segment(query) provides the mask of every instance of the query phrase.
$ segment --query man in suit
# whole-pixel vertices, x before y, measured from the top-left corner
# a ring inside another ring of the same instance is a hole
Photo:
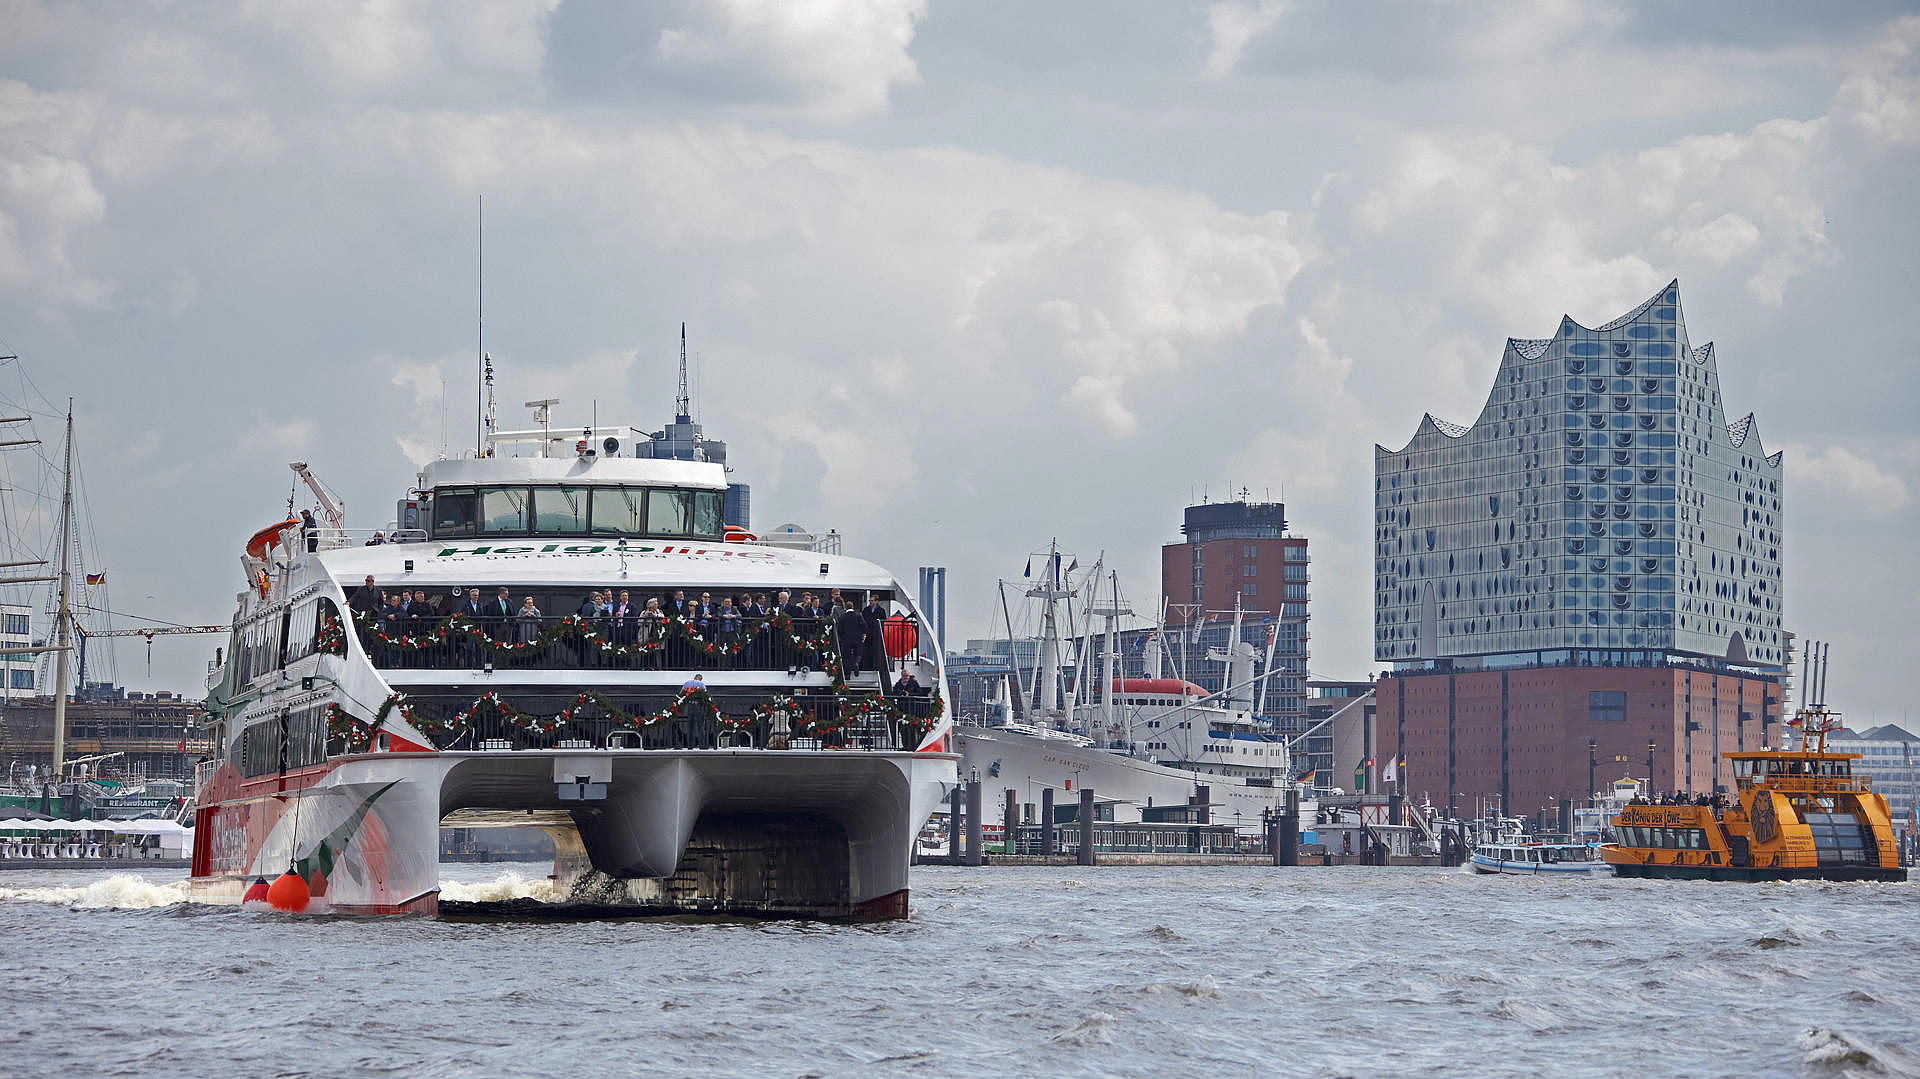
[[[455,612],[464,616],[473,626],[484,626],[487,606],[482,599],[480,588],[474,587],[467,590],[466,599],[456,605]],[[463,628],[459,635],[461,653],[470,667],[478,667],[485,661],[480,647]]]
[[[888,662],[885,649],[884,629],[887,613],[884,602],[877,593],[870,593],[868,605],[861,611],[865,632],[865,643],[866,665],[871,666],[879,675],[882,692],[889,693]]]
[[[365,613],[371,616],[377,616],[380,605],[380,593],[375,584],[373,576],[369,574],[365,578],[363,586],[355,591],[349,602],[350,609],[356,612]]]
[[[865,655],[865,622],[860,610],[849,607],[835,620],[834,631],[837,645],[841,659],[843,677],[850,679],[860,673]]]
[[[638,612],[632,605],[629,592],[623,589],[619,594],[618,600],[611,608],[611,621],[614,640],[617,644],[628,645],[633,643],[635,636],[634,629]]]

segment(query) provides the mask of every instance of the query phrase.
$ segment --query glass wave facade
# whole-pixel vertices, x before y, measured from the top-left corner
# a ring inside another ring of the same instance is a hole
[[[1465,428],[1424,416],[1412,439],[1398,452],[1375,446],[1375,659],[1396,664],[1547,650],[1592,649],[1681,653],[1773,668],[1782,665],[1781,597],[1782,471],[1780,454],[1766,454],[1753,415],[1727,422],[1713,346],[1689,344],[1675,280],[1629,314],[1592,330],[1565,316],[1553,338],[1508,340],[1486,405],[1474,425]]]

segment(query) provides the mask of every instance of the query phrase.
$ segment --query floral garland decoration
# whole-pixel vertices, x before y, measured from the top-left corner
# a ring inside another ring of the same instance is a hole
[[[315,641],[315,649],[316,653],[345,656],[347,652],[344,628],[339,617],[332,612],[323,613]]]
[[[728,714],[706,688],[683,689],[669,704],[651,713],[624,711],[597,690],[578,693],[573,703],[556,715],[525,712],[513,706],[496,691],[489,691],[444,720],[417,713],[403,693],[391,694],[370,721],[359,720],[336,703],[327,705],[328,736],[343,740],[349,755],[370,752],[380,728],[396,708],[407,723],[439,744],[445,750],[478,718],[491,712],[513,728],[541,735],[557,735],[574,722],[583,709],[592,708],[623,727],[637,732],[688,716],[689,709],[703,709],[723,730],[748,731],[761,722],[771,723],[774,713],[785,710],[792,718],[792,733],[822,736],[843,731],[862,721],[877,718],[897,722],[924,737],[944,713],[944,701],[937,690],[930,696],[927,715],[913,715],[888,698],[876,696],[856,697],[843,692],[835,694],[835,707],[824,713],[813,713],[793,694],[775,694],[743,714]]]
[[[578,614],[563,617],[529,641],[500,641],[463,611],[441,620],[425,633],[390,633],[377,627],[375,618],[369,612],[355,611],[353,617],[365,638],[390,648],[420,650],[460,638],[502,655],[522,654],[546,648],[564,638],[574,638],[598,647],[602,654],[628,658],[655,654],[666,648],[670,639],[684,642],[703,655],[718,658],[742,653],[760,636],[772,634],[779,643],[814,656],[825,668],[833,651],[830,625],[824,625],[810,638],[802,634],[789,617],[780,613],[758,619],[727,640],[709,639],[687,616],[673,616],[655,624],[660,628],[645,633],[645,638],[623,643]],[[636,617],[636,633],[647,625]]]

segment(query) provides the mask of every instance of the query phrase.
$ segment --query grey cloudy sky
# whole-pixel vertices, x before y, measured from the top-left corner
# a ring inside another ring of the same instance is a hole
[[[291,459],[304,459],[346,496],[355,525],[382,525],[418,461],[472,440],[476,199],[487,197],[487,343],[500,368],[503,421],[522,423],[521,400],[560,396],[566,423],[597,411],[650,429],[668,418],[679,322],[699,354],[699,410],[755,493],[755,524],[831,525],[905,579],[923,562],[950,566],[951,637],[986,633],[994,581],[1054,535],[1085,558],[1105,548],[1139,609],[1157,593],[1158,555],[1193,492],[1284,494],[1295,529],[1314,540],[1313,671],[1348,678],[1370,671],[1372,444],[1402,445],[1426,410],[1464,423],[1478,412],[1505,337],[1549,334],[1563,311],[1591,326],[1626,311],[1677,275],[1692,339],[1716,341],[1730,414],[1759,413],[1769,446],[1787,451],[1787,625],[1833,643],[1833,699],[1860,720],[1904,715],[1903,668],[1915,652],[1919,376],[1911,330],[1920,128],[1920,20],[1903,5],[1173,3],[674,0],[646,5],[555,0],[47,4],[0,2],[0,334],[50,396],[76,395],[95,531],[120,609],[197,623],[229,616],[241,540],[284,508]],[[158,645],[153,678],[123,649],[122,681],[150,688],[197,688],[208,646]]]

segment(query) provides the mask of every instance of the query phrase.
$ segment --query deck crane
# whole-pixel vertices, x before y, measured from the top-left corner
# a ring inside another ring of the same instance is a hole
[[[329,526],[336,531],[344,529],[344,500],[313,475],[305,462],[292,462],[289,467],[306,485],[314,495]]]

